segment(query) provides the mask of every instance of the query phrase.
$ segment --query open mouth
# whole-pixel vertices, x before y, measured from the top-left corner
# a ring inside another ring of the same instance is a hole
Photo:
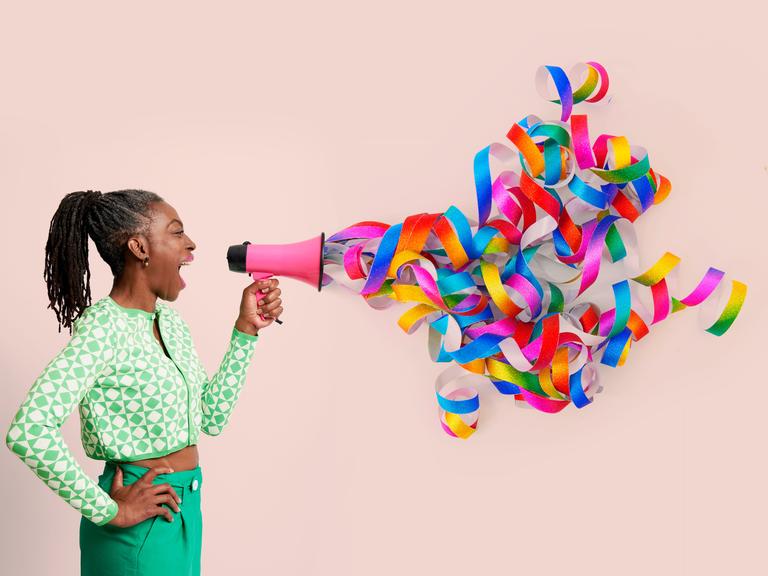
[[[179,278],[181,285],[182,288],[186,287],[186,284],[183,278],[180,273],[182,267],[187,266],[191,263],[188,261],[184,261],[179,264],[178,268]]]

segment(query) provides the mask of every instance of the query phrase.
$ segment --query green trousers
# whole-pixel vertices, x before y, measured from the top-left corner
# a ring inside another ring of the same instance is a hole
[[[158,475],[152,484],[171,484],[182,501],[179,514],[171,510],[174,521],[169,523],[163,516],[155,516],[129,528],[122,528],[107,524],[99,527],[83,516],[80,527],[81,576],[198,576],[200,572],[202,533],[202,521],[200,501],[200,490],[202,482],[201,470],[199,466],[193,470]],[[120,462],[125,486],[138,480],[149,469]],[[108,461],[97,482],[105,490],[109,492],[117,463]]]

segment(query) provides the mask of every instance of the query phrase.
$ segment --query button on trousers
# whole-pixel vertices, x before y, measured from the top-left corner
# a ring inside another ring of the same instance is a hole
[[[174,521],[169,523],[164,516],[155,516],[129,528],[122,528],[107,524],[99,526],[82,517],[80,527],[81,576],[199,576],[202,539],[202,521],[200,501],[202,474],[199,466],[193,470],[157,475],[152,484],[171,484],[182,501],[179,514],[171,510]],[[124,485],[130,485],[147,472],[148,468],[122,463],[118,463],[122,470]],[[101,488],[109,492],[117,463],[108,461],[98,481]]]

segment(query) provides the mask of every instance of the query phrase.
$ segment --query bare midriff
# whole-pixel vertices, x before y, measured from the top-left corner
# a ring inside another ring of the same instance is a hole
[[[140,467],[152,468],[160,466],[166,466],[171,468],[175,471],[191,470],[197,467],[199,463],[199,455],[197,445],[191,445],[174,452],[161,457],[147,459],[128,462],[131,464]]]

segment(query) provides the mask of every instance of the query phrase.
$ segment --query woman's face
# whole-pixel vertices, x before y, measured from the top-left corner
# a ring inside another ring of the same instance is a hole
[[[181,267],[190,263],[193,259],[192,251],[197,247],[185,232],[182,221],[174,208],[166,202],[152,203],[153,214],[148,237],[149,247],[148,251],[149,263],[144,269],[150,288],[159,298],[168,301],[175,301],[185,284],[180,274]]]

